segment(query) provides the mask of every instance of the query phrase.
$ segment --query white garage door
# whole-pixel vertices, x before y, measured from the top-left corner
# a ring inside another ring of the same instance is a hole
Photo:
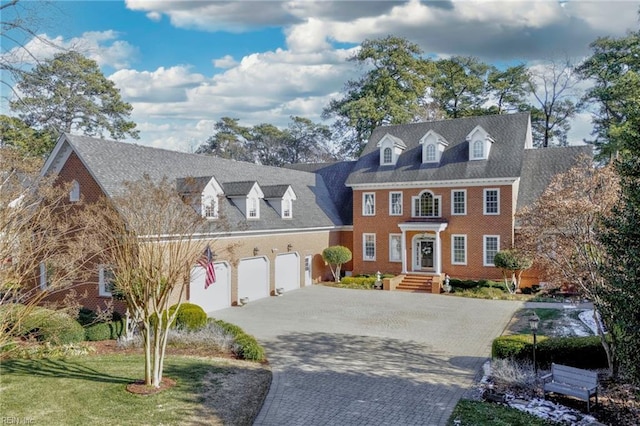
[[[238,269],[238,299],[248,297],[250,302],[269,296],[269,268],[267,259],[263,257],[244,259],[239,262]]]
[[[288,291],[300,288],[300,266],[299,258],[297,253],[289,253],[278,255],[275,260],[275,288],[284,288],[284,291]]]
[[[215,263],[216,281],[205,289],[205,269],[199,266],[194,267],[191,272],[190,285],[190,302],[200,306],[208,313],[231,306],[231,293],[230,288],[231,284],[230,280],[229,265],[223,262]]]

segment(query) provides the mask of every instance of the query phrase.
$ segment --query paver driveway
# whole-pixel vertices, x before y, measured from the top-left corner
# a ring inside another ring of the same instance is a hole
[[[465,391],[472,386],[484,360],[489,356],[491,340],[501,334],[512,315],[523,303],[517,302],[469,299],[417,293],[351,290],[312,286],[274,297],[253,302],[241,308],[231,308],[215,312],[214,317],[239,325],[264,345],[273,370],[273,383],[255,425],[440,425],[446,423],[454,406]]]

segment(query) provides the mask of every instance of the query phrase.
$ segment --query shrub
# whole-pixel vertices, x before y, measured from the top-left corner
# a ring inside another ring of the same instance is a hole
[[[538,341],[536,349],[536,362],[542,368],[547,368],[553,363],[563,364],[579,368],[590,369],[605,368],[607,364],[606,354],[598,336],[578,337],[554,337],[538,336]],[[533,340],[531,335],[520,335],[501,336],[494,340],[492,346],[492,358],[511,358],[517,360],[531,360],[533,352]]]
[[[207,325],[207,314],[199,305],[188,303],[182,303],[179,309],[175,320],[173,326],[177,328],[192,330],[196,330],[201,329]],[[175,311],[176,306],[174,305],[169,310],[170,314]]]
[[[237,357],[241,359],[256,361],[263,361],[265,357],[264,349],[259,344],[253,336],[247,334],[239,327],[235,325],[227,323],[221,320],[213,320],[215,324],[234,337],[233,351]]]
[[[27,337],[34,338],[38,340],[60,345],[84,341],[85,337],[85,330],[76,320],[64,312],[51,310],[44,308],[35,308],[25,319],[20,329],[20,335]]]
[[[373,289],[376,281],[376,277],[359,276],[357,277],[345,277],[341,279],[341,287],[354,288],[358,288]]]
[[[85,335],[87,341],[114,340],[118,339],[124,332],[124,320],[96,323],[85,327]]]

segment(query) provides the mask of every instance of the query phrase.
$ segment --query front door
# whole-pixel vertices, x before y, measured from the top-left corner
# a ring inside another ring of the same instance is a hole
[[[433,269],[434,265],[434,240],[418,240],[418,263],[421,269]]]

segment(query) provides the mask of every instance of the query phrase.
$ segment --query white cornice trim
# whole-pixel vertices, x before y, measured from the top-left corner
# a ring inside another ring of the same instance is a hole
[[[423,181],[401,182],[368,183],[356,184],[347,184],[346,186],[350,187],[354,190],[376,190],[410,188],[428,188],[451,187],[465,187],[494,185],[511,185],[520,180],[520,177],[506,177],[504,178],[467,179],[460,179],[437,181]]]

